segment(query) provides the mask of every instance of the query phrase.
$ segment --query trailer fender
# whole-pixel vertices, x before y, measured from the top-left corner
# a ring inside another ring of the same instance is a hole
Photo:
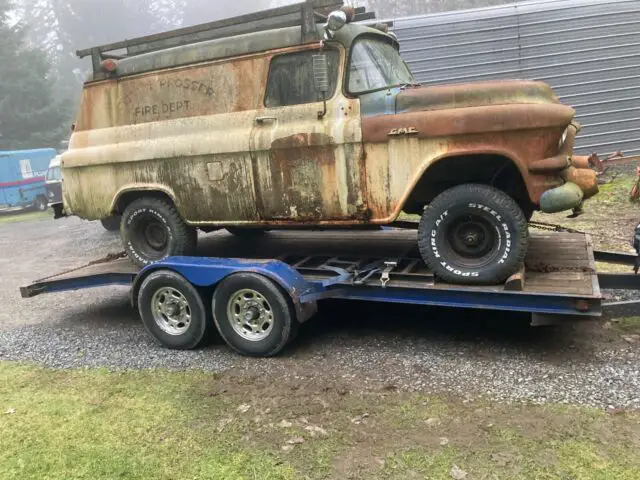
[[[131,302],[135,308],[140,287],[145,278],[152,272],[164,269],[174,271],[182,276],[193,285],[200,288],[214,288],[223,280],[234,273],[245,272],[255,273],[267,277],[281,287],[290,297],[295,308],[298,321],[302,324],[315,314],[317,307],[316,303],[308,295],[314,291],[314,286],[307,282],[302,275],[293,268],[285,263],[277,260],[258,260],[200,257],[170,257],[162,261],[145,267],[135,278],[131,290]]]

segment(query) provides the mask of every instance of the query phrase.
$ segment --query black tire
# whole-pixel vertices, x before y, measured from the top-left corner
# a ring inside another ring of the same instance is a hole
[[[114,215],[100,220],[100,221],[104,229],[110,232],[114,232],[119,230],[121,224],[122,216],[118,215]]]
[[[179,274],[170,270],[159,270],[149,274],[143,281],[139,289],[137,302],[140,315],[147,331],[162,345],[171,349],[194,349],[210,336],[212,324],[209,312],[198,290]],[[182,322],[186,308],[188,308],[189,322]],[[173,303],[178,310],[174,313],[167,311]],[[177,292],[180,297],[172,296],[173,292]]]
[[[233,235],[243,238],[261,237],[261,236],[265,235],[267,230],[258,228],[242,227],[227,227],[226,230]]]
[[[505,193],[491,186],[476,184],[465,184],[447,190],[436,197],[424,210],[418,230],[418,239],[420,252],[426,264],[442,281],[458,284],[498,284],[503,282],[511,275],[517,271],[524,260],[528,241],[528,227],[526,218],[518,204]]]
[[[296,336],[299,325],[291,299],[280,287],[271,280],[261,275],[250,273],[237,273],[228,277],[219,284],[214,293],[212,307],[214,321],[221,336],[230,347],[242,355],[258,357],[269,357],[277,354]],[[259,317],[247,321],[237,322],[229,316],[236,310],[238,317],[252,308]],[[239,302],[234,301],[239,297],[245,297],[245,307],[241,307]],[[265,322],[260,326],[259,321]],[[254,325],[249,324],[255,320]]]
[[[129,204],[123,214],[121,225],[121,236],[125,250],[134,263],[142,267],[162,260],[170,256],[189,256],[195,254],[197,243],[197,233],[196,229],[187,225],[181,218],[173,204],[164,199],[151,197],[142,197]]]
[[[48,208],[48,203],[46,197],[40,196],[38,196],[35,201],[33,205],[33,209],[37,211],[43,212],[47,210]]]

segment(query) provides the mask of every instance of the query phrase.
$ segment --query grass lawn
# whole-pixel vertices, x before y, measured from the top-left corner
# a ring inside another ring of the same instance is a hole
[[[503,405],[479,401],[469,402],[454,398],[428,397],[389,390],[362,394],[327,384],[323,379],[301,385],[288,378],[248,378],[193,372],[110,372],[103,370],[58,371],[4,362],[0,363],[0,477],[4,479],[240,479],[357,478],[402,479],[412,478],[451,479],[454,467],[468,473],[466,479],[599,479],[634,480],[640,478],[640,414],[636,412],[612,412],[563,406]]]
[[[37,211],[22,211],[12,212],[8,213],[0,212],[0,225],[5,224],[16,223],[30,221],[35,221],[52,219],[53,215],[52,211],[48,210],[43,212]]]

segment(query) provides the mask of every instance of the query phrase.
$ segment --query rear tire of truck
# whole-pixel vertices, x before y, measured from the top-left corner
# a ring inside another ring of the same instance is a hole
[[[209,335],[212,325],[209,312],[198,291],[183,277],[175,272],[168,270],[158,270],[148,275],[141,284],[138,295],[138,309],[144,325],[150,334],[162,345],[171,349],[193,349],[199,346]]]
[[[142,197],[130,203],[124,211],[121,226],[121,236],[125,250],[134,263],[141,267],[160,261],[170,256],[189,256],[195,254],[197,243],[197,232],[195,228],[188,226],[180,216],[172,203],[162,198],[148,197]]]
[[[268,357],[276,355],[295,337],[299,326],[291,299],[280,287],[271,280],[261,275],[250,273],[237,273],[228,277],[219,284],[214,293],[212,307],[214,321],[221,336],[230,347],[242,355],[257,357]]]
[[[503,192],[493,187],[479,184],[465,184],[448,189],[436,197],[424,210],[418,232],[418,239],[420,252],[427,266],[443,281],[455,284],[500,284],[517,271],[523,263],[528,243],[528,229],[527,220],[521,209],[513,199]]]
[[[122,216],[118,215],[113,215],[113,216],[100,220],[102,226],[106,230],[110,232],[114,232],[119,230],[121,225]]]
[[[46,197],[42,196],[38,196],[35,201],[33,205],[33,208],[37,211],[43,212],[47,210],[48,208],[48,203]]]

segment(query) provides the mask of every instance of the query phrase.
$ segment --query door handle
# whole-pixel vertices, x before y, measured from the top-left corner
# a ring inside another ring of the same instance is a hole
[[[263,116],[259,117],[256,117],[255,121],[259,124],[263,124],[267,122],[274,122],[278,119],[276,117],[272,116]]]

